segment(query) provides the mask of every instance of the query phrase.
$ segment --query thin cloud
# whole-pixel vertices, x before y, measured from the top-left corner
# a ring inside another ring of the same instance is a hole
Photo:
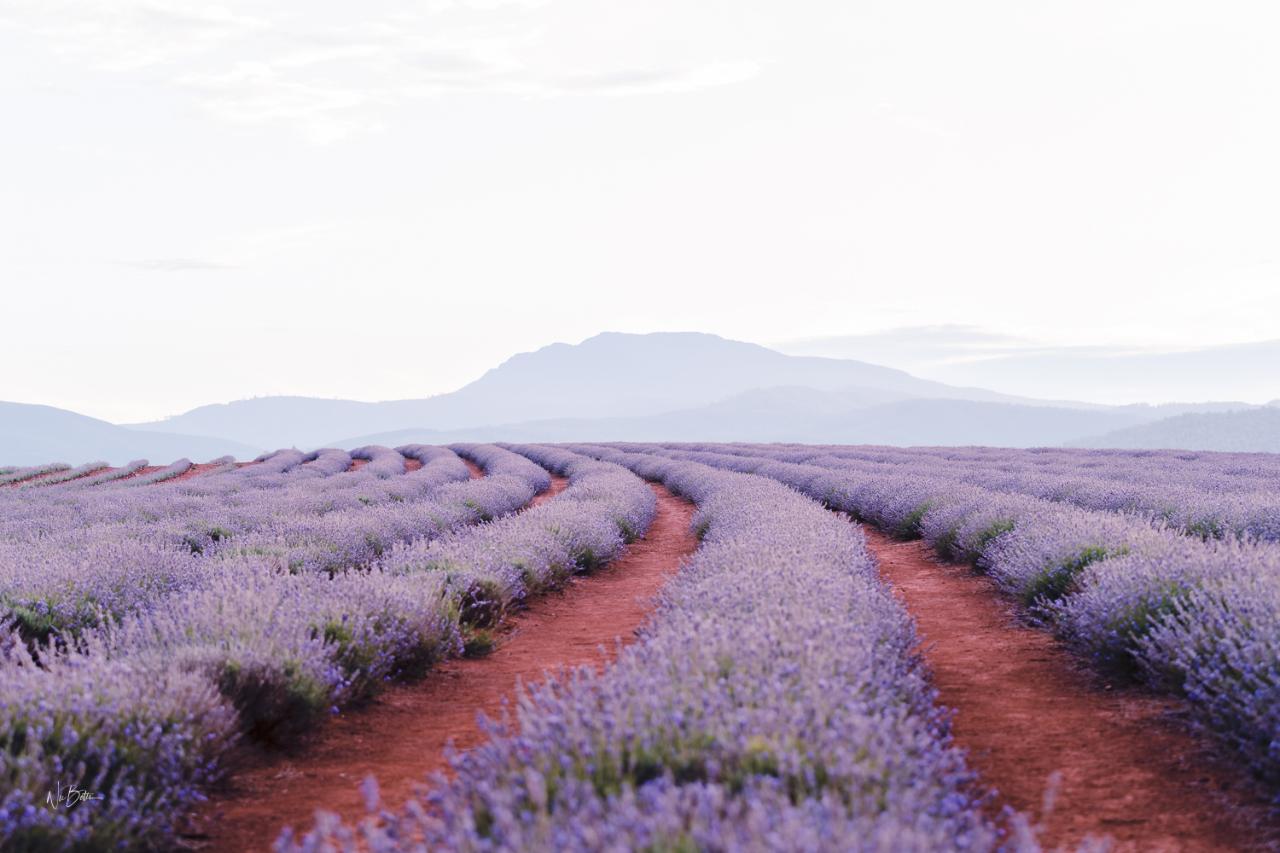
[[[1197,351],[1204,348],[1191,347],[1181,348],[1156,346],[1084,345],[1062,346],[1018,335],[993,332],[976,325],[944,324],[940,325],[902,327],[858,335],[815,337],[779,343],[777,349],[791,354],[857,358],[911,368],[990,364],[1028,359],[1071,359],[1082,361]]]
[[[693,68],[673,70],[657,69],[635,69],[575,75],[548,82],[546,86],[547,93],[558,94],[630,95],[688,91],[724,86],[747,81],[758,75],[762,69],[758,63],[747,61],[732,62],[714,62]]]
[[[194,258],[158,258],[121,262],[126,266],[141,270],[157,272],[172,272],[201,271],[205,272],[233,270],[239,268],[234,265],[209,260]]]
[[[332,142],[354,134],[380,130],[399,106],[418,99],[472,93],[543,97],[617,97],[687,92],[736,84],[760,74],[760,64],[746,60],[705,59],[658,67],[602,67],[598,60],[582,66],[560,52],[544,49],[553,30],[545,19],[545,0],[445,0],[368,15],[359,24],[342,21],[309,4],[303,13],[286,7],[232,2],[218,5],[182,0],[161,5],[147,0],[0,0],[0,24],[21,28],[37,36],[66,60],[83,63],[92,69],[148,74],[154,83],[188,94],[209,114],[235,125],[288,125],[314,142]]]

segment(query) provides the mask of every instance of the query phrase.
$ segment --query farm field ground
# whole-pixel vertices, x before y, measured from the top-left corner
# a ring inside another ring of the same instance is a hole
[[[278,450],[250,463],[41,465],[0,474],[0,849],[506,849],[1033,850],[1098,842],[1123,850],[1280,850],[1280,457],[1267,454],[710,444],[610,444]]]

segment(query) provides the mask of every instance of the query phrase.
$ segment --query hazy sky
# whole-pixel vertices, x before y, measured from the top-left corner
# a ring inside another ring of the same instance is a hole
[[[3,286],[0,399],[48,403],[119,421],[163,416],[206,402],[277,392],[383,400],[451,390],[514,352],[611,331],[694,329],[761,342],[955,323],[1057,344],[1193,345],[1280,337],[1280,7],[1268,2],[819,2],[812,0],[293,2],[162,0],[0,0],[0,282]]]

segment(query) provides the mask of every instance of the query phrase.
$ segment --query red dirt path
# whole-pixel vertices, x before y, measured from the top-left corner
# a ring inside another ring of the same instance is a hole
[[[546,490],[536,495],[526,507],[530,509],[539,506],[555,497],[565,490],[569,484],[569,480],[563,477],[553,476],[550,487]]]
[[[922,654],[931,671],[941,704],[955,710],[952,732],[984,784],[998,789],[1000,803],[1039,816],[1049,775],[1062,773],[1055,804],[1040,840],[1047,846],[1078,843],[1089,835],[1114,837],[1117,851],[1187,851],[1276,849],[1280,836],[1275,818],[1267,818],[1264,796],[1254,784],[1185,727],[1177,701],[1107,684],[1081,667],[1049,634],[1018,623],[1008,599],[1001,596],[991,581],[963,566],[939,562],[923,542],[899,542],[864,526],[869,548],[879,561],[881,573],[914,618],[922,638]]]
[[[222,467],[222,463],[195,463],[187,471],[182,474],[163,482],[171,483],[184,481],[201,475],[210,470]]]
[[[698,544],[689,527],[694,506],[653,483],[659,511],[645,538],[629,546],[622,556],[594,574],[573,578],[563,590],[535,598],[527,609],[508,619],[506,634],[494,652],[484,658],[452,660],[433,669],[420,683],[393,685],[367,706],[339,714],[319,729],[315,737],[293,755],[252,755],[233,775],[230,790],[215,795],[199,817],[205,836],[192,844],[216,851],[266,851],[284,825],[307,828],[316,810],[323,809],[356,819],[365,813],[358,785],[370,772],[377,777],[386,804],[397,808],[432,771],[447,770],[443,752],[448,742],[463,750],[483,742],[476,714],[497,717],[519,682],[530,683],[561,666],[602,665],[614,655],[615,641],[630,642],[650,611],[652,597]],[[552,489],[563,488],[564,478],[555,478]]]

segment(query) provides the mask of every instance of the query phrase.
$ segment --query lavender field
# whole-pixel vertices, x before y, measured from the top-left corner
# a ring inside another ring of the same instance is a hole
[[[1032,850],[1051,845],[1034,816],[1006,806],[967,750],[922,649],[911,607],[886,583],[865,526],[903,541],[921,538],[939,559],[972,567],[1023,624],[1052,635],[1096,676],[1185,709],[1190,734],[1274,800],[1280,792],[1280,457],[1266,454],[655,443],[631,444],[405,446],[270,452],[252,463],[41,465],[0,471],[0,849],[21,851],[195,848],[187,818],[234,780],[244,750],[306,750],[332,717],[367,705],[393,684],[430,684],[442,664],[519,641],[510,620],[545,595],[573,596],[577,577],[601,571],[650,534],[660,492],[692,503],[697,550],[674,566],[637,637],[600,669],[583,668],[529,681],[480,744],[452,757],[452,770],[406,800],[380,799],[376,777],[363,782],[368,814],[329,814],[259,839],[279,850]]]

